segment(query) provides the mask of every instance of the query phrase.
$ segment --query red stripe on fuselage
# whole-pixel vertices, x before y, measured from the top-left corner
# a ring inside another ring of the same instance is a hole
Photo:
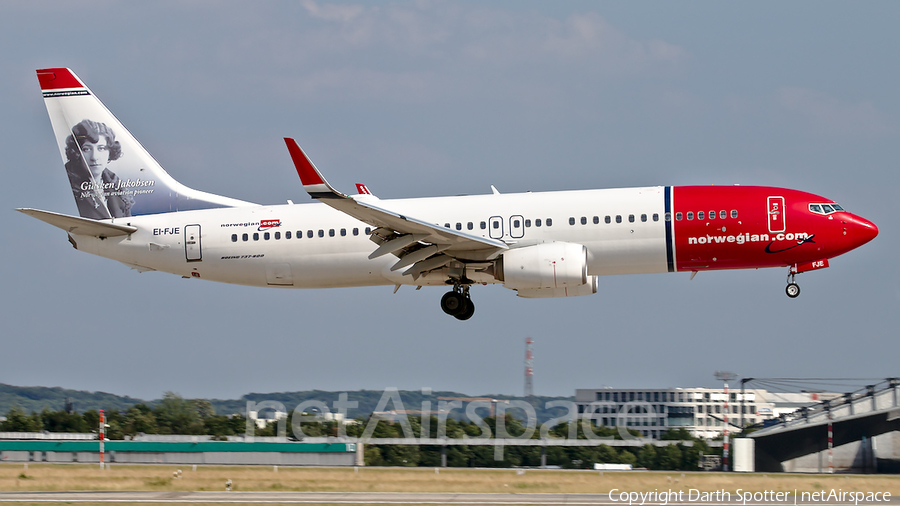
[[[815,261],[840,255],[874,238],[878,230],[870,222],[846,212],[838,212],[827,215],[813,213],[809,209],[809,203],[830,203],[834,201],[810,193],[782,188],[741,186],[673,186],[673,211],[672,216],[677,270],[682,271],[789,266],[798,263]],[[867,222],[875,230],[867,238],[865,233],[854,232],[856,223]],[[783,197],[784,203],[781,210],[780,199],[771,197]]]

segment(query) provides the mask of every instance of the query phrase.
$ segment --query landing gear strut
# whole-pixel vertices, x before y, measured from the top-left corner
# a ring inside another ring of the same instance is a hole
[[[787,278],[788,282],[785,291],[788,297],[793,298],[798,297],[800,293],[800,289],[799,285],[795,282],[795,278],[796,274],[792,269],[789,273]]]
[[[441,307],[444,312],[460,320],[466,320],[472,317],[475,311],[475,305],[471,300],[469,294],[469,285],[465,285],[455,284],[453,290],[445,294],[441,300]]]

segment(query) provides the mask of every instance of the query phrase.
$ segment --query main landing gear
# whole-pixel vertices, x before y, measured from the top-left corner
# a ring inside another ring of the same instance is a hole
[[[800,287],[795,281],[796,271],[795,273],[792,268],[788,275],[787,279],[788,283],[785,289],[787,296],[791,298],[795,298],[799,296],[800,292]]]
[[[441,308],[447,314],[453,316],[459,320],[467,320],[473,316],[475,311],[475,306],[469,295],[469,285],[462,285],[456,284],[452,291],[446,293],[441,300]]]

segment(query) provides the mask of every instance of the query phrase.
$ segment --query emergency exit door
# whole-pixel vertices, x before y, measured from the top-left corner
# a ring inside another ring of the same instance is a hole
[[[184,228],[184,240],[186,260],[189,262],[194,261],[202,261],[201,244],[200,225],[186,225]]]
[[[768,229],[770,233],[777,233],[786,231],[785,229],[784,197],[778,196],[771,196],[767,198],[768,214]]]

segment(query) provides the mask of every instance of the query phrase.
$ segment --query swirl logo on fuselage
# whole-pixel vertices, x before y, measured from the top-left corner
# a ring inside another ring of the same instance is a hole
[[[259,231],[262,231],[282,226],[279,219],[275,219],[273,220],[260,220],[260,224],[258,228]]]
[[[813,239],[816,235],[814,234],[807,237],[801,239],[797,241],[797,243],[789,247],[777,250],[772,250],[771,247],[774,241],[769,242],[769,244],[765,248],[765,253],[779,253],[790,250],[794,248],[798,247],[806,243],[816,243]]]

